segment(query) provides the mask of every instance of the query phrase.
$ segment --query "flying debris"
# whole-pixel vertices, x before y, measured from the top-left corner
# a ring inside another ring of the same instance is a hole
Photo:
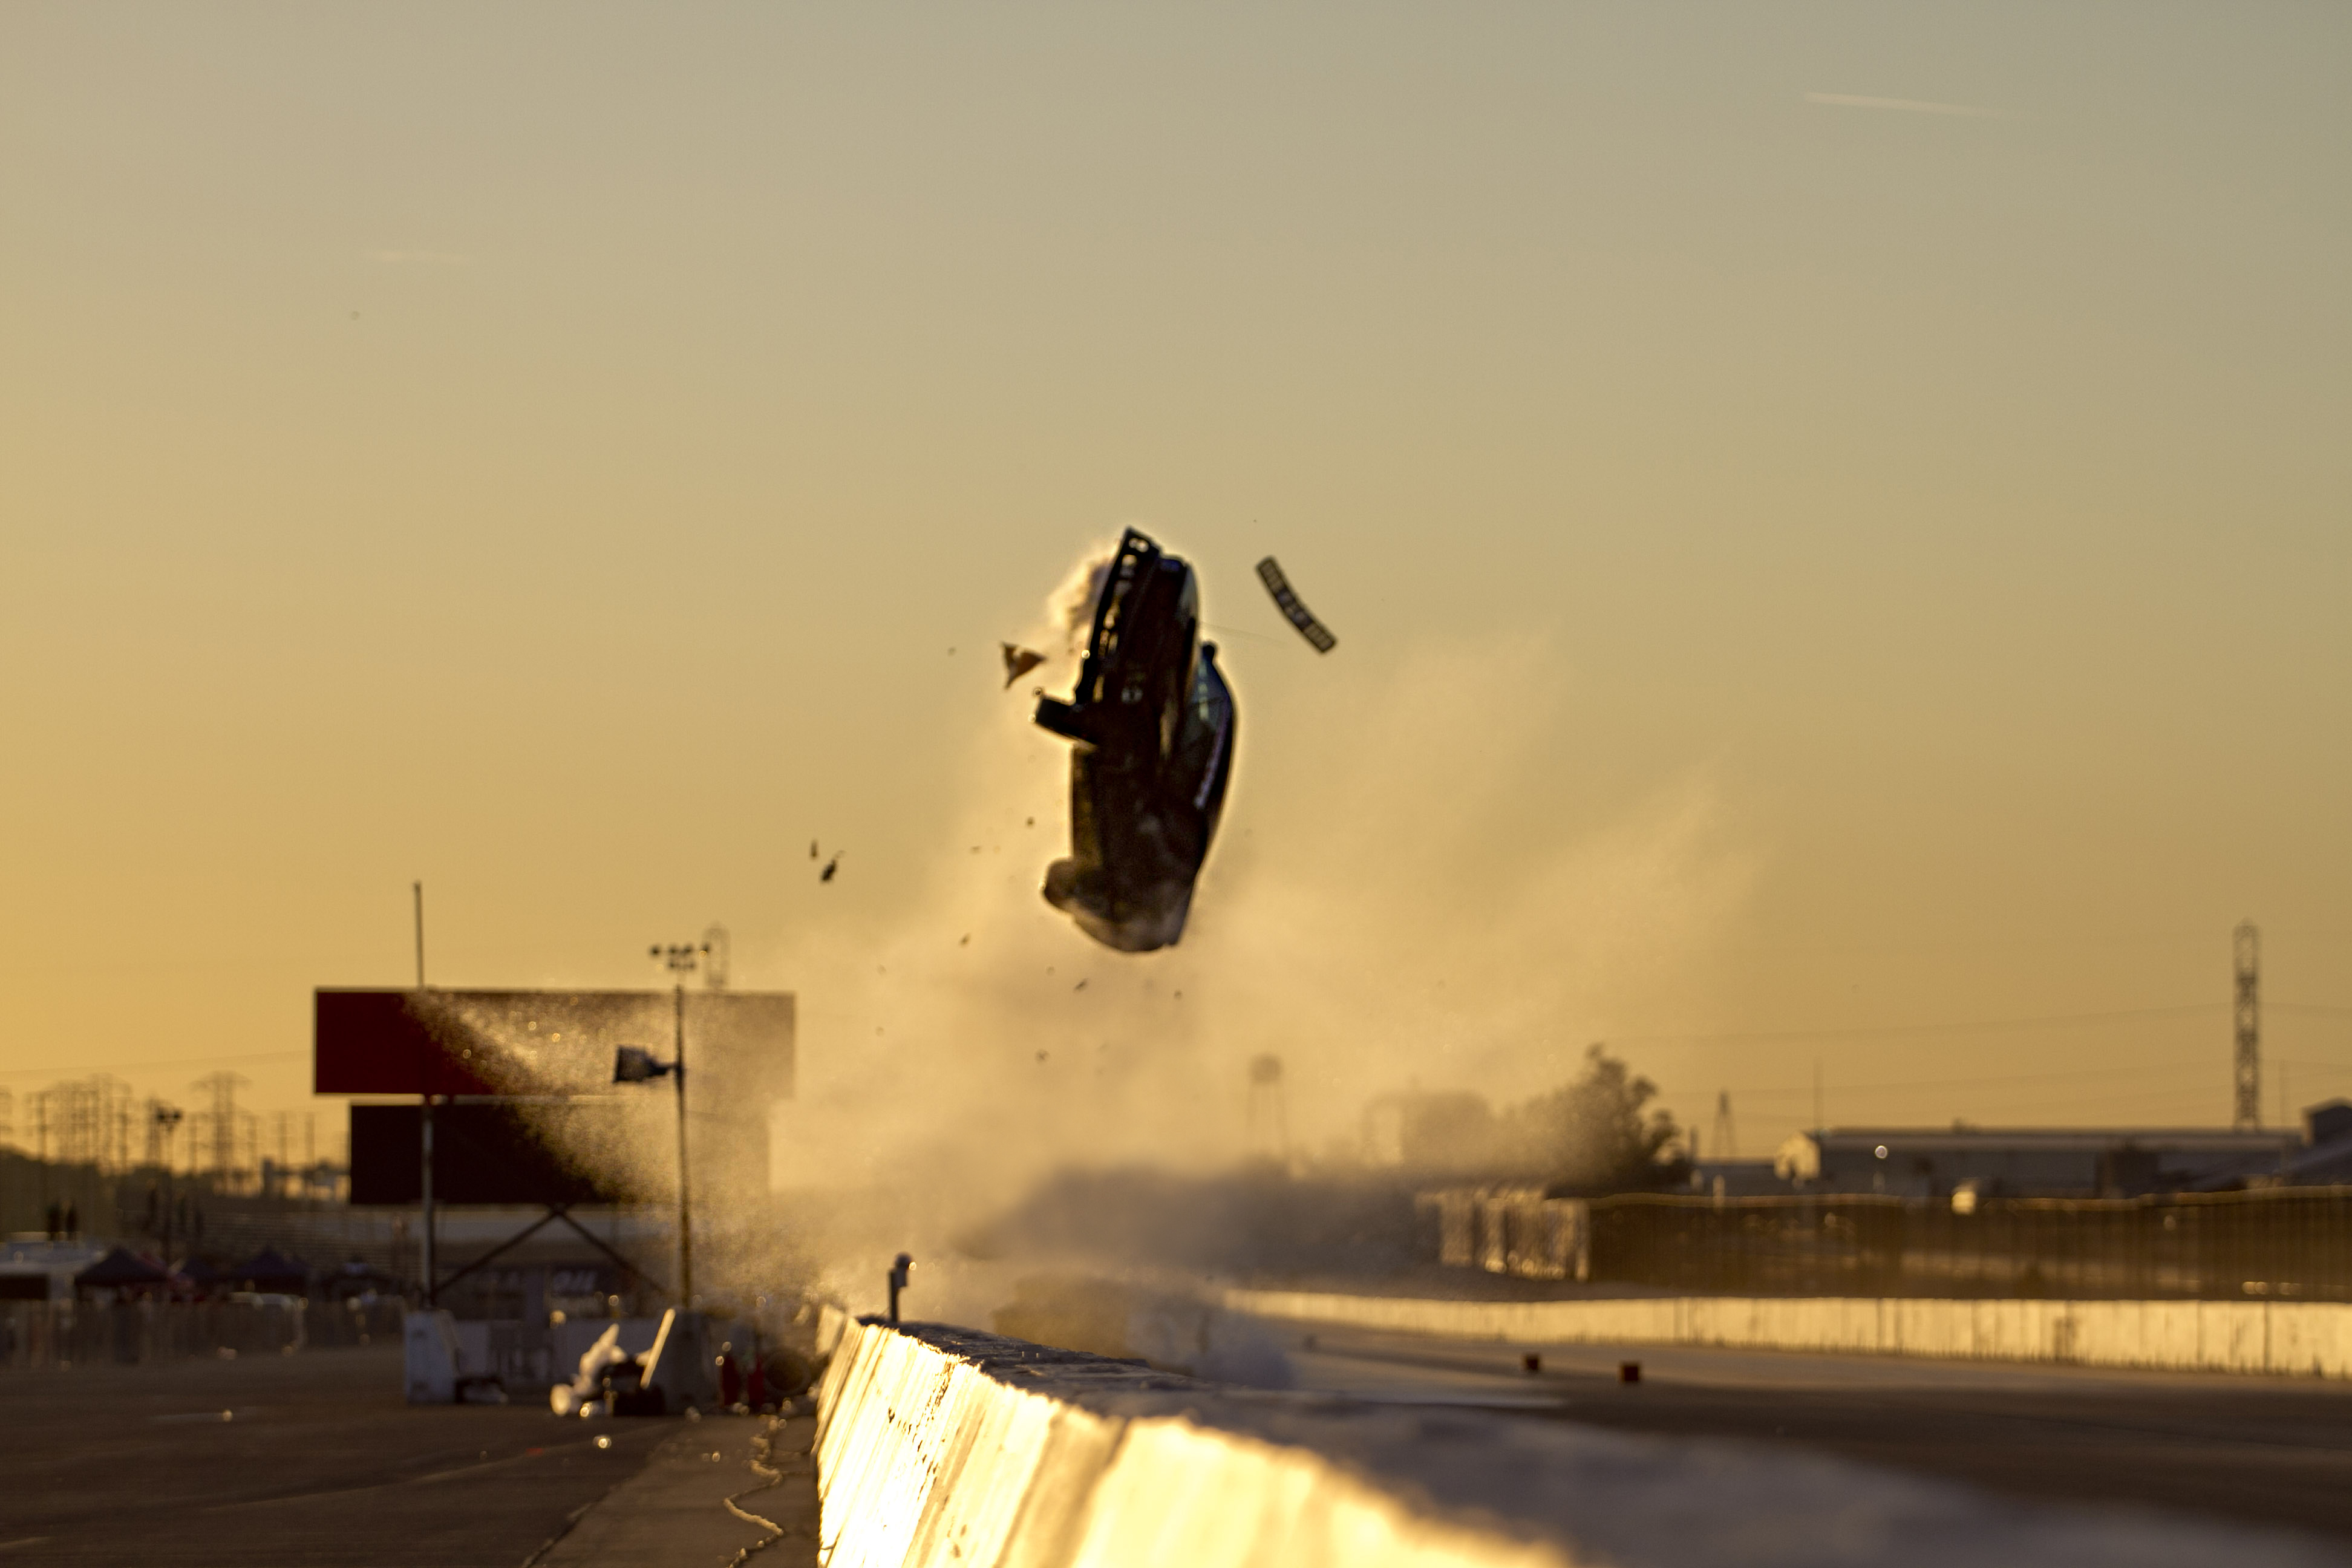
[[[1284,615],[1318,653],[1328,654],[1336,645],[1336,637],[1300,601],[1274,557],[1268,556],[1257,564],[1256,573]]]
[[[1046,655],[1007,642],[1001,644],[1006,673],[1004,685],[1007,689],[1023,675],[1046,662]]]
[[[813,839],[810,847],[809,858],[813,860],[819,858],[819,848],[818,842]]]
[[[820,882],[829,882],[835,877],[841,858],[841,853],[837,851],[824,865],[820,873]]]
[[[1234,696],[1217,667],[1215,644],[1200,641],[1198,585],[1192,567],[1136,530],[1128,530],[1104,578],[1076,689],[1068,701],[1041,697],[1034,717],[1038,725],[1074,742],[1071,768],[1071,856],[1049,866],[1042,894],[1097,941],[1122,952],[1148,952],[1177,942],[1186,921],[1193,884],[1216,829],[1231,773],[1236,716]]]

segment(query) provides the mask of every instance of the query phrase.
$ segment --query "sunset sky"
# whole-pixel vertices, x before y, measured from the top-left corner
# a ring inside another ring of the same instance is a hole
[[[1704,1130],[1728,1089],[1748,1154],[1810,1121],[1816,1061],[1832,1122],[2217,1123],[2229,1117],[2230,930],[2252,917],[2264,936],[2266,1117],[2352,1089],[2352,8],[2315,5],[1147,6],[11,5],[0,31],[0,1088],[26,1092],[100,1068],[167,1098],[226,1066],[259,1110],[308,1110],[310,988],[410,981],[410,882],[426,884],[429,977],[441,985],[651,985],[646,946],[730,927],[739,984],[802,993],[803,1086],[912,1084],[933,1060],[1088,1027],[1064,980],[1191,989],[1205,1075],[1238,1103],[1247,1052],[1291,1053],[1301,1139],[1341,1137],[1367,1096],[1412,1084],[1528,1094],[1605,1039]],[[1036,900],[1065,756],[996,665],[1076,561],[1131,522],[1195,560],[1242,709],[1238,775],[1184,947],[1147,959],[1104,953]],[[1272,552],[1340,641],[1319,658],[1281,623],[1251,573]],[[1121,1045],[1160,1049],[1139,1011]]]

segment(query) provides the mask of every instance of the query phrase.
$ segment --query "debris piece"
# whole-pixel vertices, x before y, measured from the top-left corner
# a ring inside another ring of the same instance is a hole
[[[1004,687],[1008,689],[1023,675],[1046,662],[1046,655],[1007,642],[1001,645],[1006,673]]]
[[[1318,653],[1327,654],[1336,646],[1336,637],[1300,601],[1274,557],[1268,556],[1257,563],[1256,572],[1263,584],[1284,615]]]
[[[1088,982],[1085,978],[1077,982],[1074,987],[1074,991],[1082,991],[1087,988]]]
[[[814,860],[819,858],[819,846],[816,840],[813,839],[810,846],[809,858]]]
[[[829,882],[835,877],[841,858],[841,852],[837,852],[824,864],[820,874],[820,882]]]
[[[1642,1376],[1642,1363],[1637,1361],[1621,1362],[1619,1368],[1620,1382],[1625,1384],[1639,1384]]]

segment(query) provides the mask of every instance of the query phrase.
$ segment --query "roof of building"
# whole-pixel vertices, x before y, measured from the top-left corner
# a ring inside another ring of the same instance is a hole
[[[2229,1152],[2252,1150],[2270,1151],[2304,1142],[2299,1129],[2241,1130],[2209,1128],[1831,1128],[1797,1134],[1824,1149],[1863,1149],[1898,1142],[1911,1151],[1980,1149],[1993,1144],[2029,1147],[2053,1152],[2105,1150],[2125,1145]]]

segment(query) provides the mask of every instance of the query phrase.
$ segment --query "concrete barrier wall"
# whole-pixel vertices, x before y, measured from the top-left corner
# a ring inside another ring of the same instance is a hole
[[[1409,1299],[1229,1289],[1221,1297],[1225,1308],[1262,1317],[1406,1331],[1447,1337],[1538,1343],[1643,1343],[2042,1363],[2130,1368],[2352,1378],[2352,1304],[2263,1301],[1962,1300],[1903,1298],[1738,1298],[1677,1297],[1507,1302]]]
[[[967,1331],[925,1328],[921,1336],[866,1324],[845,1334],[821,1386],[817,1459],[823,1518],[819,1559],[832,1568],[894,1568],[922,1563],[972,1568],[1118,1568],[1122,1565],[1297,1564],[1299,1568],[1420,1568],[1443,1563],[1494,1564],[1494,1568],[1562,1568],[1573,1560],[1553,1548],[1441,1519],[1310,1451],[1205,1425],[1180,1395],[1207,1387],[1143,1367]],[[1102,1408],[1082,1401],[1152,1394],[1180,1394],[1175,1408]]]
[[[2074,1512],[1996,1500],[1960,1489],[1780,1450],[1651,1438],[1483,1412],[1381,1408],[1321,1397],[1247,1392],[971,1331],[864,1322],[845,1330],[821,1385],[816,1458],[823,1512],[818,1560],[835,1568],[1434,1568],[1439,1563],[1486,1568],[1948,1568],[1995,1562],[2006,1568],[2181,1568],[2226,1561],[2235,1568],[2310,1568],[2337,1556],[2302,1540],[2120,1510]]]

